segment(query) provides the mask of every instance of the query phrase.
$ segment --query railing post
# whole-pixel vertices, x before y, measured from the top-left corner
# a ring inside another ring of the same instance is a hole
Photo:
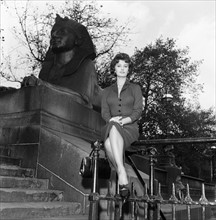
[[[114,216],[114,220],[120,220],[120,219],[122,215],[122,205],[121,198],[119,192],[119,190],[118,177],[116,172],[116,187],[115,191],[116,191],[115,195],[116,193],[115,198],[115,203]]]
[[[205,195],[205,186],[203,182],[202,185],[202,194],[200,199],[199,200],[199,204],[201,205],[202,209],[202,220],[205,220],[206,210],[206,206],[209,205],[209,201],[207,199]]]
[[[131,212],[131,216],[130,220],[136,220],[137,218],[137,202],[135,201],[136,197],[134,191],[134,183],[132,183],[131,190],[131,194],[130,199],[131,199],[130,203],[131,207],[130,212]]]
[[[176,204],[179,204],[180,202],[177,198],[175,194],[175,185],[176,184],[172,183],[172,194],[170,198],[169,197],[169,201],[172,205],[172,220],[176,220]]]
[[[149,182],[150,180],[149,185],[149,195],[151,198],[154,194],[154,161],[153,156],[151,153],[149,156],[149,167],[150,165],[149,172],[150,170],[149,174],[150,172],[149,178]]]
[[[157,207],[156,204],[154,202],[154,171],[155,159],[154,157],[157,151],[156,148],[151,147],[148,149],[149,159],[149,194],[150,202],[148,204],[148,220],[154,220],[154,217],[157,210],[156,211]]]
[[[160,216],[164,214],[161,213],[161,203],[165,202],[164,201],[164,200],[161,194],[161,185],[162,184],[158,183],[158,192],[155,198],[155,200],[157,203],[157,218],[155,219],[159,220],[164,219],[164,216]]]
[[[89,214],[89,220],[98,220],[99,216],[98,209],[99,198],[98,187],[98,160],[99,156],[100,144],[97,140],[92,146],[94,150],[93,153],[93,182],[92,191],[90,195],[89,196],[90,205]]]
[[[112,196],[110,191],[111,185],[111,181],[109,181],[108,184],[108,189],[106,197],[107,199],[107,216],[110,216],[111,215],[112,199],[111,201]]]

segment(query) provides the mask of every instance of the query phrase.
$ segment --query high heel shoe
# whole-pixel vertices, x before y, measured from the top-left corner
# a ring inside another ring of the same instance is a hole
[[[119,185],[119,192],[120,196],[124,199],[122,200],[126,200],[130,195],[129,185],[127,184],[125,185]]]

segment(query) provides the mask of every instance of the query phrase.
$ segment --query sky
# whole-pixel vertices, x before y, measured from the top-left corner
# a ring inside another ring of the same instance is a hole
[[[119,51],[133,55],[135,48],[136,47],[140,49],[145,47],[148,44],[155,42],[155,40],[161,36],[165,39],[168,37],[176,40],[176,45],[181,48],[189,47],[189,55],[192,60],[203,60],[203,63],[200,67],[198,81],[196,82],[203,84],[203,92],[199,97],[199,101],[203,109],[211,107],[216,108],[216,71],[215,64],[216,38],[215,34],[216,26],[215,22],[216,18],[216,0],[205,0],[201,1],[191,0],[184,1],[180,0],[158,0],[160,1],[152,0],[151,1],[143,0],[138,1],[134,0],[127,1],[125,0],[104,0],[100,1],[98,0],[97,3],[103,6],[101,11],[105,14],[109,14],[110,17],[117,18],[120,24],[124,24],[128,20],[130,20],[131,35],[129,36],[131,40],[127,47],[119,48]],[[8,29],[11,25],[13,18],[5,10],[3,13],[1,5],[1,26],[4,27],[4,33],[11,33]],[[9,49],[5,51],[11,51],[10,44],[12,43],[4,42],[4,47]],[[34,3],[42,6],[42,2],[50,2],[43,0],[35,0]],[[53,0],[52,3],[61,4],[62,1]],[[13,2],[13,0],[4,0],[7,4]],[[24,0],[15,2],[22,4]]]

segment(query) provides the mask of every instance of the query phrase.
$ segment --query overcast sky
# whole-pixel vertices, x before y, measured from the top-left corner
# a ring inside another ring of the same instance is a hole
[[[192,0],[184,1],[178,0],[160,1],[153,0],[149,1],[143,0],[138,1],[134,0],[129,1],[121,0],[106,0],[100,1],[96,1],[104,7],[102,9],[105,14],[109,13],[110,17],[117,18],[121,24],[130,18],[131,22],[130,26],[133,34],[130,35],[131,41],[129,45],[125,48],[120,48],[121,51],[133,55],[135,47],[143,48],[148,44],[154,41],[162,35],[165,40],[167,37],[174,38],[178,47],[182,48],[189,47],[190,54],[189,54],[192,60],[204,60],[200,70],[200,75],[198,78],[198,82],[204,84],[204,93],[200,97],[200,102],[203,108],[216,107],[216,72],[215,63],[216,39],[215,32],[216,26],[215,22],[216,18],[216,0],[206,0],[200,1]],[[7,27],[10,26],[10,18],[4,19],[1,6],[1,26]],[[40,4],[47,1],[35,0],[34,2]],[[61,3],[62,1],[55,0],[51,3]],[[7,3],[14,2],[11,0],[6,0]],[[25,0],[21,0],[21,4]]]

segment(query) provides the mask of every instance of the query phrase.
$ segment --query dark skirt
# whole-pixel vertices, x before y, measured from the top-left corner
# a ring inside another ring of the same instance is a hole
[[[136,122],[129,124],[124,125],[123,127],[118,124],[117,122],[112,121],[108,123],[102,128],[102,132],[101,133],[103,141],[105,142],[105,141],[109,136],[110,128],[111,130],[112,126],[115,126],[121,135],[124,141],[124,149],[126,149],[134,142],[138,140],[139,134],[138,126],[137,122]]]

